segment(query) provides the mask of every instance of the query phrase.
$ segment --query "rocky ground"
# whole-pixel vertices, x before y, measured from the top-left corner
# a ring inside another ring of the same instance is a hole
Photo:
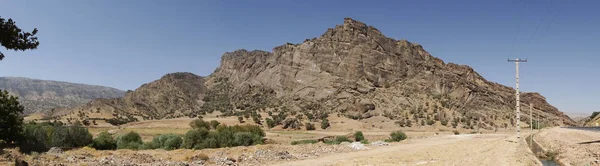
[[[600,143],[586,143],[592,141],[598,141],[600,138],[600,132],[585,131],[581,130],[562,128],[557,127],[550,129],[544,130],[534,136],[534,140],[541,144],[546,151],[550,151],[558,153],[557,159],[564,165],[572,165],[576,166],[583,165],[598,165],[600,158]]]
[[[475,134],[453,135],[440,135],[423,138],[410,138],[404,141],[397,143],[376,142],[364,145],[359,143],[343,143],[339,145],[314,144],[302,145],[288,145],[274,144],[243,147],[197,150],[180,149],[171,151],[157,150],[148,150],[134,151],[128,150],[106,151],[99,151],[88,148],[83,148],[65,151],[58,149],[53,149],[48,152],[39,154],[25,155],[18,153],[16,149],[4,149],[0,158],[0,165],[13,165],[15,158],[22,158],[31,165],[312,165],[446,165],[540,165],[539,161],[534,157],[532,152],[527,149],[523,139],[517,140],[514,134]]]

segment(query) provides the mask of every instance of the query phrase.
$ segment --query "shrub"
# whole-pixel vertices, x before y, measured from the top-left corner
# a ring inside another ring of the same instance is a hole
[[[208,134],[209,132],[207,129],[203,128],[199,129],[197,129],[188,131],[184,136],[184,140],[183,147],[189,149],[194,149],[202,143]]]
[[[245,146],[254,145],[263,143],[263,138],[266,134],[259,126],[253,125],[234,125],[236,126],[219,125],[215,131],[209,131],[205,129],[196,129],[188,131],[184,136],[183,146],[181,147],[192,149],[217,148],[222,147]]]
[[[171,150],[179,148],[182,144],[183,141],[181,137],[177,135],[173,134],[164,134],[153,138],[152,142],[144,143],[143,148],[144,149],[158,149],[158,148],[167,150]]]
[[[244,123],[243,117],[239,116],[238,119],[239,123]]]
[[[265,119],[266,122],[268,127],[271,128],[275,127],[276,125],[276,124],[272,119],[268,118]]]
[[[234,143],[235,145],[244,146],[248,146],[253,145],[253,137],[252,133],[248,132],[239,132],[234,134]]]
[[[433,125],[435,122],[435,121],[430,119],[428,120],[427,121],[428,126],[429,125]]]
[[[56,124],[50,123],[44,123],[38,124],[34,123],[26,124],[24,129],[23,134],[25,138],[21,145],[21,150],[24,152],[29,152],[33,151],[42,152],[47,150],[51,147],[58,147],[71,148],[80,147],[88,145],[92,142],[92,136],[87,129],[81,126],[63,126],[57,123]]]
[[[218,125],[219,127],[220,123],[219,122],[215,120],[211,120],[210,123],[210,127],[211,125],[212,129],[216,129]]]
[[[360,143],[363,144],[369,144],[369,141],[365,139],[366,140],[361,140]]]
[[[113,150],[117,148],[116,142],[110,134],[106,132],[101,132],[92,142],[92,147],[98,150]]]
[[[448,120],[442,120],[441,123],[441,125],[446,126],[447,126],[448,122]]]
[[[135,150],[139,149],[142,145],[143,143],[139,134],[135,132],[130,132],[126,134],[118,137],[117,138],[117,149],[130,149]]]
[[[394,131],[396,132],[392,132],[390,135],[391,138],[388,140],[394,142],[398,142],[406,139],[407,137],[405,133],[401,131]]]
[[[335,138],[336,141],[341,143],[342,142],[353,142],[345,136],[336,136],[336,140]]]
[[[208,129],[206,130],[210,129],[210,124],[206,122],[202,119],[196,119],[192,121],[191,121],[189,125],[194,129],[198,129],[203,128]]]
[[[406,120],[406,126],[408,127],[412,127],[412,122],[410,120]]]
[[[330,124],[327,118],[324,118],[321,123],[321,128],[323,129],[327,129],[330,125]]]
[[[355,141],[359,142],[363,140],[365,140],[363,133],[360,131],[358,131],[354,133]]]
[[[306,130],[315,130],[316,128],[314,124],[308,122],[304,125],[306,126]]]
[[[291,145],[304,144],[313,144],[318,142],[317,140],[313,140],[309,139],[310,140],[299,140],[293,141],[292,140]]]
[[[454,135],[459,135],[460,134],[457,130],[453,130]]]

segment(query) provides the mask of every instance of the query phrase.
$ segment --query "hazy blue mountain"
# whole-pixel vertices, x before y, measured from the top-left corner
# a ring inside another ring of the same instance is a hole
[[[69,107],[84,104],[94,99],[101,98],[111,98],[122,97],[125,95],[125,91],[113,88],[101,86],[55,81],[34,79],[18,77],[0,77],[0,89],[9,91],[9,93],[19,97],[19,101],[25,106],[25,114],[33,113],[58,107]]]

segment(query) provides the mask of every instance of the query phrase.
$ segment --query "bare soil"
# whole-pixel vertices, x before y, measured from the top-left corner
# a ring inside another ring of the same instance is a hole
[[[556,127],[544,130],[534,136],[534,140],[541,144],[545,151],[549,151],[558,153],[557,159],[564,165],[572,165],[576,166],[583,165],[600,165],[597,161],[600,161],[600,143],[591,143],[587,144],[584,142],[596,141],[600,140],[600,132],[596,132]]]

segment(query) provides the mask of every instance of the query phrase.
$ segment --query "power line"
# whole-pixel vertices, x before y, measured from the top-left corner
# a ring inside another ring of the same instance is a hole
[[[513,54],[513,52],[517,38],[517,35],[519,31],[521,24],[521,19],[522,21],[521,17],[524,17],[525,9],[527,5],[527,1],[525,0],[524,1],[523,10],[524,11],[520,12],[520,16],[519,14],[516,19],[518,19],[517,22],[517,27],[516,27],[514,35],[512,44],[510,49],[509,54]]]
[[[552,2],[553,1],[549,0],[548,4],[546,7],[546,9],[542,16],[537,23],[537,24],[534,31],[527,41],[528,42],[524,45],[523,53],[526,54],[528,50],[527,48],[531,48],[532,44],[531,46],[530,44],[533,39],[536,39],[534,36],[540,32],[540,34],[542,33],[538,30],[540,30],[540,26],[541,26],[544,19],[544,18],[549,17],[549,21],[546,27],[547,30],[553,21],[555,17],[555,15],[550,15],[556,12],[551,11],[550,8]],[[535,45],[537,45],[542,37],[541,35],[537,38],[536,43],[535,41]]]

